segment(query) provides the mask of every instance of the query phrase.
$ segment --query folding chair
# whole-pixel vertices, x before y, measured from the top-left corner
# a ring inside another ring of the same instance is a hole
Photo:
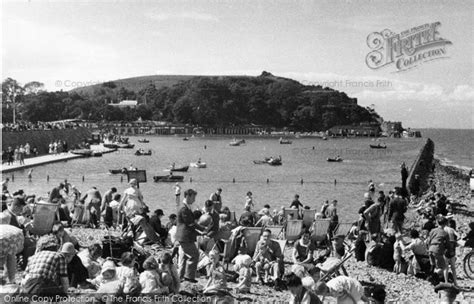
[[[328,229],[330,224],[330,220],[328,219],[322,219],[320,220],[314,220],[314,221],[311,227],[311,237],[312,241],[317,242],[321,242],[327,239]]]
[[[334,236],[344,236],[344,237],[348,235],[353,225],[353,223],[351,222],[347,222],[345,223],[339,223],[334,230],[333,233]]]
[[[289,220],[291,221],[287,221],[285,235],[286,240],[289,241],[294,241],[300,238],[303,226],[303,221],[301,220]]]
[[[52,230],[53,225],[55,221],[59,221],[58,208],[57,204],[48,203],[43,201],[41,201],[34,204],[33,209],[33,221],[32,226],[29,230],[31,234],[35,235],[40,236],[50,233]]]
[[[258,240],[259,240],[262,231],[262,227],[245,227],[243,232],[244,236],[247,246],[248,253],[251,257],[254,254]]]
[[[319,281],[324,281],[326,282],[335,277],[339,275],[339,271],[342,270],[343,274],[346,276],[348,276],[347,272],[344,267],[343,264],[352,256],[353,252],[353,250],[349,252],[338,262],[338,263],[326,271],[318,267],[323,273],[324,273],[322,277],[320,277]]]
[[[267,229],[271,231],[271,238],[276,240],[284,238],[284,233],[283,235],[284,227],[285,226],[268,226],[263,229]]]
[[[232,223],[237,223],[236,214],[236,212],[235,211],[231,211],[230,214],[230,220],[228,220]]]
[[[279,243],[281,251],[284,257],[285,246],[286,247],[287,240],[281,240],[275,239],[275,241]]]
[[[314,221],[317,210],[315,209],[304,209],[303,212],[303,225],[306,227],[311,227],[313,221]]]

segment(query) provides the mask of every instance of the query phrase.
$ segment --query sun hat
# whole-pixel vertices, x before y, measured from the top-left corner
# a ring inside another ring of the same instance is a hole
[[[129,184],[137,184],[138,183],[137,179],[133,178],[129,181]]]
[[[102,266],[101,273],[102,274],[107,271],[112,271],[116,272],[116,268],[115,263],[111,260],[106,260],[103,264]]]
[[[70,242],[65,242],[62,247],[60,252],[63,253],[74,255],[77,254],[77,250],[74,248],[74,244]]]

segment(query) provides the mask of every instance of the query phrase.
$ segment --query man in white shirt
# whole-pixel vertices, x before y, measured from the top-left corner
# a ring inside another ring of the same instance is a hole
[[[355,279],[345,276],[339,276],[331,280],[326,283],[321,281],[316,283],[315,290],[314,290],[317,295],[333,297],[337,299],[337,304],[356,304],[362,302],[368,302],[368,299],[364,295],[363,288],[359,281]]]

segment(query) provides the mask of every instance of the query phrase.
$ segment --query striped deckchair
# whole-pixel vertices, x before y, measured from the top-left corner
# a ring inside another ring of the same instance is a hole
[[[289,220],[291,221],[287,221],[286,226],[285,237],[287,241],[293,241],[299,239],[300,236],[302,232],[303,225],[303,221],[301,220]]]
[[[351,222],[346,222],[344,223],[339,223],[334,230],[333,233],[334,236],[344,236],[344,237],[348,235],[353,225],[353,223]]]
[[[244,236],[247,246],[248,253],[251,257],[254,254],[258,240],[259,240],[262,231],[262,227],[245,227],[243,232]]]
[[[311,239],[315,242],[320,242],[326,239],[327,239],[328,229],[330,224],[330,220],[328,219],[321,219],[319,220],[314,220],[314,221],[311,227]]]
[[[283,235],[284,227],[285,226],[268,226],[263,229],[267,229],[271,231],[271,238],[276,240],[284,238],[284,233]]]
[[[317,210],[315,209],[304,209],[303,212],[303,225],[308,228],[311,227],[313,221],[314,221]]]
[[[31,234],[35,235],[40,236],[50,233],[52,230],[52,226],[57,219],[59,222],[58,209],[58,204],[54,204],[42,201],[41,201],[34,204],[33,209],[33,221],[31,229],[29,230]]]

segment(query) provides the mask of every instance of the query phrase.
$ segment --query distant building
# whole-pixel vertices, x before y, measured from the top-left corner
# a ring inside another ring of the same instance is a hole
[[[402,123],[400,122],[383,121],[381,125],[381,129],[382,133],[383,136],[392,137],[400,137],[403,131]]]
[[[138,103],[138,101],[136,100],[122,100],[121,102],[117,103],[110,103],[109,105],[121,108],[128,107],[133,108],[137,107]]]
[[[335,126],[329,129],[327,132],[329,136],[356,137],[376,137],[380,136],[380,128],[378,124],[364,124],[362,125],[351,125]]]

